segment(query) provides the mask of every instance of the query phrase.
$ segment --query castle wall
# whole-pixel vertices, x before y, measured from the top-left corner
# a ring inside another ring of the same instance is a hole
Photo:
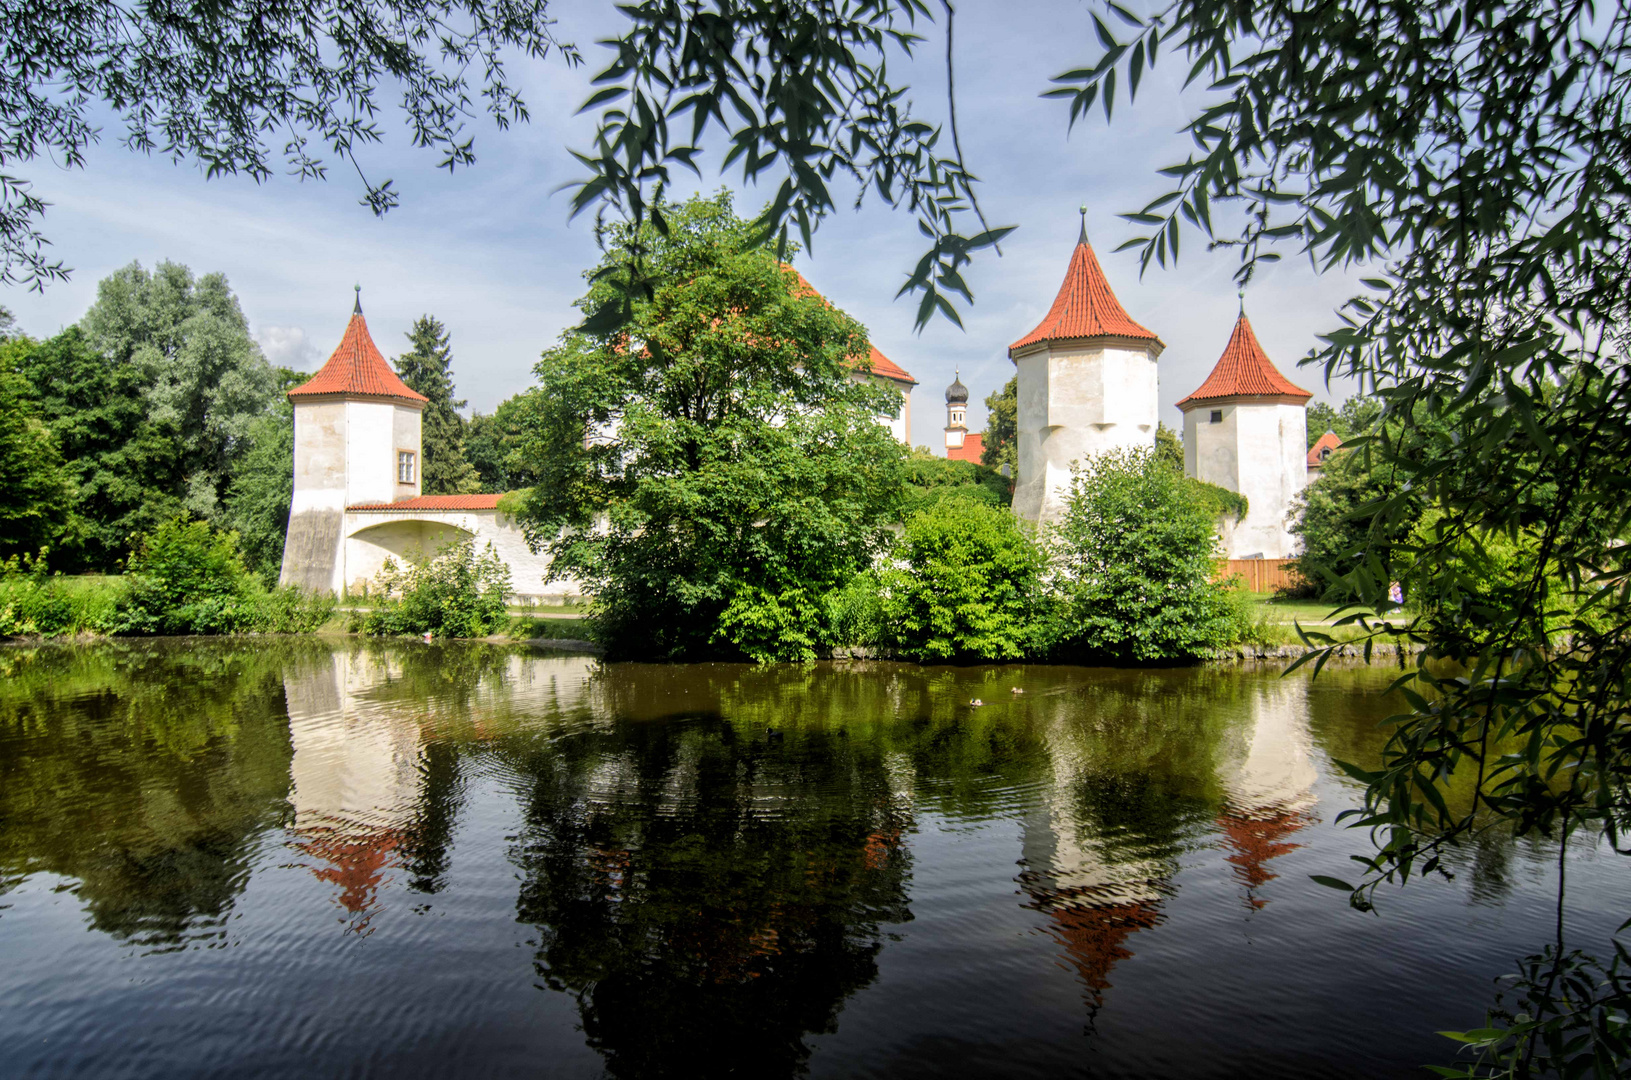
[[[1074,463],[1111,450],[1153,445],[1158,413],[1157,367],[1154,348],[1136,345],[1100,342],[1051,344],[1015,357],[1018,380],[1017,436],[1019,469],[1012,509],[1021,519],[1043,522],[1055,520],[1062,514]]]
[[[532,552],[515,518],[496,510],[436,512],[354,511],[347,513],[342,567],[344,584],[353,594],[372,588],[387,559],[393,559],[400,565],[436,555],[444,545],[473,537],[479,552],[490,542],[509,569],[514,598],[535,600],[581,595],[581,586],[574,580],[546,582],[551,563],[548,554]]]
[[[294,474],[290,518],[280,575],[280,585],[293,585],[309,591],[338,591],[341,582],[343,519],[347,502],[348,412],[344,400],[294,404]]]
[[[1306,414],[1302,405],[1247,400],[1222,404],[1200,403],[1185,412],[1184,427],[1186,473],[1244,495],[1249,502],[1247,517],[1222,533],[1225,558],[1260,557],[1274,559],[1293,557],[1298,553],[1296,538],[1289,532],[1295,497],[1307,485]],[[1222,411],[1222,423],[1209,423],[1212,411]]]

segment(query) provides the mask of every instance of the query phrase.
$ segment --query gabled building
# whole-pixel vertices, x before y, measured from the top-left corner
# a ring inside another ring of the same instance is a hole
[[[1297,555],[1296,539],[1290,532],[1294,499],[1307,483],[1306,403],[1312,395],[1282,375],[1263,351],[1242,308],[1225,351],[1203,384],[1177,404],[1184,416],[1185,473],[1243,495],[1249,500],[1246,518],[1222,531],[1225,558],[1287,558]]]
[[[1306,459],[1308,480],[1311,484],[1321,473],[1326,463],[1343,445],[1341,438],[1328,429],[1309,450]]]
[[[1062,283],[1048,313],[1033,330],[1010,345],[1009,355],[1018,373],[1017,430],[1018,474],[1013,500],[1014,513],[1027,521],[1050,521],[1061,515],[1070,484],[1072,464],[1117,448],[1153,446],[1158,416],[1158,381],[1156,361],[1165,347],[1157,335],[1131,318],[1115,296],[1088,240],[1084,224]]]

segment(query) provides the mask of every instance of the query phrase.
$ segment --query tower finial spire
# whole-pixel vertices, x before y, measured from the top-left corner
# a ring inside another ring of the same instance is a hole
[[[1088,239],[1085,221],[1087,210],[1086,204],[1079,207],[1081,218],[1081,224],[1079,236],[1079,244],[1088,244]]]
[[[362,310],[360,302],[360,282],[354,286],[356,296],[354,304],[353,315],[362,315]]]
[[[1239,300],[1239,316],[1244,317],[1244,288],[1237,290],[1237,296]]]

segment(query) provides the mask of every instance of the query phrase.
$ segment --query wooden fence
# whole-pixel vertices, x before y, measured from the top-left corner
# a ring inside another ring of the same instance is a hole
[[[1289,588],[1295,585],[1299,580],[1294,567],[1295,559],[1232,559],[1221,561],[1218,565],[1217,578],[1221,580],[1236,575],[1241,577],[1247,591],[1259,593],[1271,593],[1281,588]]]

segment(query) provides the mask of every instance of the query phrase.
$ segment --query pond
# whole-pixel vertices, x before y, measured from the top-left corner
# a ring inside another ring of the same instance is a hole
[[[1550,933],[1556,849],[1494,837],[1458,853],[1453,876],[1384,893],[1378,914],[1359,914],[1309,874],[1349,877],[1366,838],[1333,822],[1358,791],[1331,759],[1375,763],[1387,668],[1328,670],[1316,680],[1266,667],[1131,671],[1054,667],[921,668],[902,664],[638,666],[489,645],[242,638],[0,649],[0,1058],[7,1076],[785,1076],[1406,1077],[1454,1052],[1434,1030],[1477,1027],[1502,975]],[[1572,853],[1570,931],[1599,942],[1615,927],[1626,874],[1609,852]]]

